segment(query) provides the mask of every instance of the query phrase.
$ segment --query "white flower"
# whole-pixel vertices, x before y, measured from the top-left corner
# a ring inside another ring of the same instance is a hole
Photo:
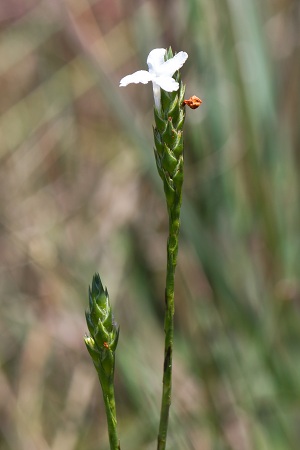
[[[162,48],[158,48],[151,51],[148,56],[147,63],[149,71],[143,70],[138,71],[121,79],[120,86],[122,87],[132,83],[141,83],[146,84],[152,80],[155,105],[158,111],[160,111],[161,105],[160,89],[170,92],[177,91],[179,88],[179,83],[172,78],[173,74],[183,66],[188,57],[188,53],[181,51],[169,60],[165,61],[166,50]]]

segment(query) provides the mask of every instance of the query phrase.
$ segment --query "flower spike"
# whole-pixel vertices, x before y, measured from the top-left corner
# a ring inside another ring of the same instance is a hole
[[[111,450],[119,450],[120,447],[116,429],[116,414],[113,382],[115,365],[115,353],[118,341],[119,333],[119,328],[115,322],[113,317],[107,289],[103,287],[99,274],[95,274],[92,281],[92,285],[89,289],[89,308],[86,312],[86,317],[87,325],[91,336],[85,336],[84,340],[88,351],[93,361],[101,385],[106,412]]]
[[[158,172],[163,182],[164,189],[169,219],[169,234],[167,242],[167,260],[165,302],[165,320],[164,324],[165,338],[165,352],[163,370],[163,386],[157,450],[166,450],[166,445],[172,389],[172,360],[174,333],[174,313],[175,309],[174,294],[175,272],[177,261],[182,193],[184,157],[183,146],[183,128],[186,110],[185,105],[195,108],[200,105],[201,100],[194,96],[188,100],[184,100],[185,88],[181,81],[179,70],[188,58],[187,53],[182,51],[174,56],[171,47],[167,50],[160,48],[151,51],[147,59],[148,71],[141,70],[125,77],[120,81],[120,86],[126,86],[131,83],[141,83],[145,84],[151,81],[153,85],[154,100],[155,104],[154,111],[155,126],[153,130],[155,147],[154,151]]]

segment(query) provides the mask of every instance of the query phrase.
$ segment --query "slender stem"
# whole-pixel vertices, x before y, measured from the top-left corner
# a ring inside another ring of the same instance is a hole
[[[114,387],[111,383],[108,388],[104,391],[103,389],[103,395],[106,413],[107,419],[110,448],[112,450],[120,450],[120,445],[117,434],[117,430],[116,409],[115,404]]]
[[[157,450],[165,450],[166,445],[169,417],[169,411],[171,403],[172,385],[172,357],[173,349],[174,327],[174,313],[175,309],[174,302],[174,289],[175,271],[177,262],[178,244],[179,229],[180,225],[179,220],[180,214],[181,194],[174,203],[174,207],[169,212],[169,235],[167,245],[167,267],[166,280],[165,303],[165,321],[164,325],[165,335],[165,347],[164,360],[163,385],[160,420]]]

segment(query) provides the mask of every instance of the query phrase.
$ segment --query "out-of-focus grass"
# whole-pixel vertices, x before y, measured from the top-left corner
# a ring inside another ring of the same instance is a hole
[[[0,121],[0,255],[0,330],[0,450],[71,450],[109,448],[100,389],[81,336],[85,333],[84,312],[87,302],[87,288],[94,271],[99,271],[108,288],[121,331],[116,370],[116,388],[120,435],[123,449],[155,449],[160,399],[163,352],[163,299],[165,262],[166,216],[161,184],[155,171],[151,137],[152,113],[151,87],[138,85],[119,90],[118,81],[124,75],[145,67],[146,56],[152,48],[171,45],[175,51],[184,50],[190,54],[183,71],[188,96],[195,94],[204,99],[200,110],[188,111],[185,129],[186,161],[181,243],[176,288],[176,326],[174,390],[168,448],[204,450],[275,450],[298,449],[300,397],[299,175],[300,122],[299,91],[300,68],[299,41],[300,12],[298,1],[201,0],[132,2],[69,0],[22,2],[18,0],[1,5],[0,76],[1,80]]]

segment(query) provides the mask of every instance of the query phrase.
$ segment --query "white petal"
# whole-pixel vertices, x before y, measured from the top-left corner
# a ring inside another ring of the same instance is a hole
[[[150,52],[147,59],[147,63],[149,70],[150,73],[157,73],[160,67],[164,62],[164,58],[166,53],[166,49],[160,48],[156,49],[155,49]]]
[[[172,58],[164,62],[159,68],[157,75],[165,75],[172,76],[175,72],[181,68],[187,59],[189,55],[185,52],[181,51]]]
[[[179,88],[179,83],[175,81],[172,77],[168,76],[160,76],[155,78],[155,83],[161,87],[164,90],[168,92],[170,92],[177,91]]]
[[[143,70],[141,70],[129,75],[128,75],[121,79],[120,84],[119,86],[122,87],[132,83],[140,83],[147,84],[148,82],[153,80],[154,76],[155,75],[148,73],[150,72]]]
[[[154,100],[155,106],[158,111],[160,111],[161,107],[161,89],[159,85],[153,81],[153,90]]]

